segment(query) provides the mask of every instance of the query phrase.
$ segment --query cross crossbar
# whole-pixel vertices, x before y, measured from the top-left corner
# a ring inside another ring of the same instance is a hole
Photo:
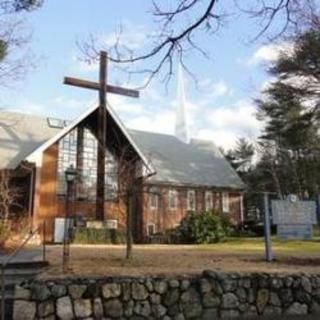
[[[64,80],[64,84],[70,85],[73,86],[80,87],[93,90],[100,90],[100,84],[96,82],[69,77],[65,77]],[[110,93],[126,96],[137,98],[139,97],[139,91],[120,87],[106,84],[106,91]]]

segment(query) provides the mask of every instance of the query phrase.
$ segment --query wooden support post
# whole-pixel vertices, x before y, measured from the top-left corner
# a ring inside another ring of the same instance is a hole
[[[98,136],[97,173],[96,206],[96,219],[103,221],[104,219],[105,188],[105,164],[106,142],[106,80],[107,74],[106,70],[107,66],[107,56],[106,52],[101,52],[100,63],[100,82],[99,99],[100,103],[98,113],[98,120],[97,118],[98,127],[97,138]]]
[[[77,129],[77,149],[76,160],[77,180],[77,188],[76,193],[78,190],[80,195],[82,194],[83,186],[83,174],[84,146],[84,129],[83,125],[80,125]]]
[[[135,90],[109,85],[107,83],[107,53],[101,50],[100,55],[100,60],[99,83],[85,80],[68,77],[64,77],[64,83],[73,86],[99,91],[99,106],[97,114],[97,137],[98,141],[97,164],[97,174],[96,197],[96,220],[104,220],[105,185],[105,161],[107,125],[106,123],[107,113],[106,93],[109,92],[115,94],[132,97],[139,97],[139,92]]]

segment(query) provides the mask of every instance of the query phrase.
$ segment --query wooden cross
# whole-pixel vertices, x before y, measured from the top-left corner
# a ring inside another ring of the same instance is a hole
[[[98,143],[97,166],[97,174],[96,197],[96,220],[104,220],[105,187],[105,163],[106,141],[106,115],[107,117],[106,108],[106,94],[107,92],[120,95],[138,98],[139,96],[139,91],[129,89],[110,85],[107,84],[107,53],[101,50],[100,57],[99,82],[95,82],[84,80],[68,77],[64,77],[64,84],[70,85],[83,88],[95,90],[99,91],[99,105],[97,123],[97,137]]]

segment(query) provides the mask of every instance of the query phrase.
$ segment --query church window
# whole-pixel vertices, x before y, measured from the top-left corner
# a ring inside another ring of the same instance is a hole
[[[156,232],[156,227],[154,223],[148,223],[147,226],[147,236],[150,236],[155,234]]]
[[[158,205],[159,199],[158,189],[156,188],[150,188],[149,198],[150,200],[150,208],[156,210],[154,209],[158,209]]]
[[[213,208],[213,196],[211,191],[206,191],[205,194],[205,210],[208,211],[212,210]]]
[[[187,210],[191,211],[195,211],[196,209],[196,195],[195,190],[188,190],[187,195]]]
[[[178,202],[177,195],[177,191],[175,190],[169,190],[169,208],[173,210],[177,208],[177,200]]]
[[[229,194],[227,192],[223,192],[222,195],[222,211],[228,213],[230,211],[229,202]]]
[[[93,134],[88,129],[84,129],[84,145],[82,158],[83,160],[83,165],[81,177],[79,177],[77,188],[77,194],[78,198],[86,199],[94,201],[96,197],[97,167],[97,141]],[[65,170],[71,165],[76,168],[77,148],[77,130],[74,129],[59,141],[58,170],[58,187],[57,191],[58,195],[65,195],[66,191]],[[106,152],[105,171],[105,200],[113,200],[117,198],[118,184],[118,164],[114,156],[107,150]]]

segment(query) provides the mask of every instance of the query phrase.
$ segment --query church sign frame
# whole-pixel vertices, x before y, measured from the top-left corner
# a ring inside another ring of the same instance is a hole
[[[284,200],[271,200],[273,224],[277,225],[277,234],[278,238],[283,240],[296,239],[312,239],[313,233],[313,224],[317,224],[316,207],[316,201],[302,201],[298,199],[296,195],[290,195]]]

